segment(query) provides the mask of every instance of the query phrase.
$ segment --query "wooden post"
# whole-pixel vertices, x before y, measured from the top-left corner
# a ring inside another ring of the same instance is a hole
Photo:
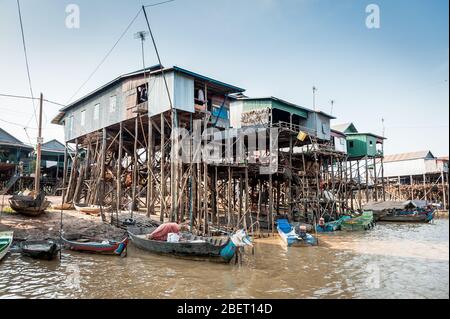
[[[119,144],[117,164],[116,190],[117,192],[116,215],[116,219],[117,219],[116,223],[119,224],[119,212],[121,211],[122,205],[121,207],[122,191],[122,183],[121,179],[122,175],[122,164],[123,136],[123,124],[121,121],[119,124]]]
[[[160,197],[160,221],[164,223],[165,211],[165,187],[166,189],[165,180],[165,120],[164,113],[160,113],[161,127],[161,151],[160,172],[161,177],[160,182],[161,186]]]
[[[258,202],[257,219],[258,231],[258,235],[260,235],[260,217],[262,201],[262,184],[260,178],[258,181]]]
[[[203,176],[204,180],[203,199],[203,208],[204,206],[203,213],[203,218],[204,216],[203,223],[203,227],[204,233],[206,236],[209,232],[208,221],[208,193],[208,165],[206,160],[204,160],[204,171]]]
[[[42,137],[42,121],[43,99],[43,95],[41,92],[40,97],[39,116],[38,127],[37,148],[36,164],[35,171],[35,182],[34,189],[37,197],[40,191],[40,181],[41,161],[41,157]]]
[[[386,187],[385,183],[384,166],[384,152],[381,158],[381,166],[382,184],[382,193],[383,201],[386,201],[386,192],[385,187]]]
[[[358,197],[359,209],[362,209],[362,202],[361,185],[361,180],[360,167],[359,160],[357,160],[357,167],[358,185]]]
[[[152,120],[149,116],[148,129],[148,139],[147,162],[147,216],[148,218],[154,210],[153,202],[154,198],[153,189],[153,125]]]
[[[353,170],[352,172],[353,165],[351,161],[350,162],[350,171],[349,169],[350,177],[350,183],[351,187],[350,191],[351,201],[351,210],[354,211],[354,197],[353,180]]]
[[[131,218],[133,218],[133,213],[134,209],[138,210],[138,207],[134,207],[136,203],[138,206],[138,201],[136,200],[136,196],[137,192],[136,192],[138,176],[138,157],[137,152],[138,134],[138,119],[139,115],[137,115],[135,119],[134,141],[133,152],[133,160],[132,191],[132,202],[130,211],[131,215]]]
[[[243,224],[245,229],[247,229],[247,214],[248,214],[252,212],[249,212],[249,184],[248,167],[248,163],[245,168],[245,177],[244,175],[245,181],[245,193],[244,209]]]
[[[378,179],[377,175],[378,175],[376,164],[376,157],[373,158],[374,172],[374,197],[375,201],[378,201],[378,189],[377,191],[378,183]]]
[[[366,187],[366,203],[369,202],[369,169],[368,156],[366,156],[365,159],[365,165]],[[360,207],[361,209],[363,208],[361,207]]]
[[[239,177],[239,205],[238,218],[238,222],[237,227],[240,228],[242,224],[243,203],[243,187],[242,174],[240,174]]]
[[[269,179],[269,202],[268,217],[269,227],[271,227],[272,234],[274,233],[274,229],[273,210],[273,176],[272,172],[270,172]]]
[[[293,171],[292,159],[293,149],[293,139],[292,135],[293,131],[293,126],[292,128],[293,122],[292,123],[293,116],[291,112],[290,114],[290,125],[289,146],[289,168],[291,172],[291,176],[289,179],[288,185],[289,189],[288,196],[288,215],[292,217],[292,180],[294,172]]]
[[[413,177],[414,176],[410,175],[410,185],[411,191],[410,189],[411,193],[411,200],[415,199],[414,198],[413,182]]]
[[[102,141],[101,156],[101,160],[100,181],[100,194],[99,203],[101,207],[104,205],[105,189],[105,167],[106,147],[106,139],[107,137],[106,132],[106,128],[103,128],[102,133]],[[101,216],[103,221],[105,221],[106,217],[102,208],[101,210]]]
[[[212,204],[212,216],[211,221],[213,225],[214,225],[216,221],[218,225],[219,224],[219,220],[217,200],[217,195],[218,179],[217,174],[218,176],[218,170],[217,166],[214,166],[213,178],[211,180]]]
[[[66,141],[65,145],[64,160],[63,168],[63,172],[62,189],[63,187],[62,194],[62,205],[64,205],[65,201],[65,196],[66,178],[68,167],[68,154],[67,150],[68,148],[68,144]]]
[[[425,201],[428,201],[428,197],[426,185],[426,174],[423,174],[423,183],[424,195]]]
[[[227,208],[227,228],[230,228],[231,223],[232,207],[232,171],[231,164],[229,164],[228,169],[228,180],[227,187],[228,185],[227,198],[228,203]]]
[[[445,182],[444,170],[442,168],[441,175],[442,190],[443,198],[443,205],[444,211],[447,207],[447,196]]]

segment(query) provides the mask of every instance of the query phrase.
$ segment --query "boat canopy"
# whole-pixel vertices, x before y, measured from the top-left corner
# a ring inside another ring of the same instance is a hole
[[[423,208],[427,206],[427,202],[426,201],[416,200],[410,200],[406,201],[389,201],[371,202],[367,203],[369,204],[364,205],[364,210],[378,211],[393,210],[399,210],[415,208]]]

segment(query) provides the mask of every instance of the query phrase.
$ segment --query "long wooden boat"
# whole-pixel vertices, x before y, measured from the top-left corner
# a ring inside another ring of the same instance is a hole
[[[12,196],[9,200],[10,207],[14,210],[19,213],[27,216],[36,217],[44,213],[51,203],[51,202],[46,200],[45,193],[41,192],[35,197],[31,196],[17,195]]]
[[[287,219],[277,219],[277,229],[280,237],[285,244],[289,247],[302,247],[315,246],[319,244],[316,238],[310,234],[306,233],[306,236],[302,238],[299,234],[296,233],[295,228],[291,225]]]
[[[368,230],[374,227],[375,223],[374,222],[373,213],[372,211],[368,211],[366,212],[362,212],[364,213],[360,216],[354,218],[348,219],[342,222],[341,229],[344,231],[361,231]]]
[[[97,205],[78,204],[74,204],[74,206],[77,211],[88,215],[99,216],[102,210],[105,211],[110,209],[110,207],[101,207]]]
[[[154,231],[156,227],[149,228],[129,227],[128,233],[132,243],[139,248],[149,252],[158,254],[169,255],[197,260],[207,260],[226,263],[230,262],[236,253],[237,247],[251,245],[250,241],[245,232],[246,231],[239,231],[226,239],[222,238],[202,237],[189,234],[183,233],[179,242],[172,242],[152,240],[148,239],[148,235]]]
[[[404,213],[400,213],[388,214],[383,216],[378,220],[385,222],[401,222],[422,223],[427,223],[431,222],[434,218],[434,211],[429,211],[431,212],[422,213],[418,212]]]
[[[323,226],[317,225],[316,230],[318,232],[334,232],[340,230],[341,230],[342,224],[343,222],[348,220],[352,218],[349,216],[342,216],[342,217],[335,221],[332,221],[324,224]]]
[[[60,247],[55,242],[51,241],[25,241],[20,244],[20,251],[22,255],[36,259],[49,260],[54,259],[60,250]]]
[[[101,239],[87,238],[80,235],[74,235],[67,238],[61,237],[63,245],[67,249],[74,251],[89,253],[111,255],[116,255],[124,257],[126,254],[126,250],[128,243],[128,237],[124,237],[124,239],[120,241],[104,240]]]
[[[11,247],[13,240],[13,232],[11,231],[6,231],[4,232],[0,232],[0,261],[2,260],[9,251]]]

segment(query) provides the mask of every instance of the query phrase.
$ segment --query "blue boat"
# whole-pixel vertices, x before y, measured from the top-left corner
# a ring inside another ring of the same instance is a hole
[[[325,232],[334,232],[340,230],[341,230],[341,226],[343,222],[348,220],[352,218],[349,216],[342,216],[340,219],[326,223],[322,226],[318,225],[316,227],[316,232],[322,233]]]
[[[287,219],[279,219],[277,222],[277,229],[281,239],[289,247],[303,247],[314,246],[318,245],[317,239],[313,236],[307,233],[302,237],[296,232],[294,227],[291,225]]]

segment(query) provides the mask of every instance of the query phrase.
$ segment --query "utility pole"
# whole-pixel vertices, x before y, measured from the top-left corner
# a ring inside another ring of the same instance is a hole
[[[37,154],[36,158],[35,177],[35,189],[36,197],[39,193],[40,189],[40,177],[41,155],[41,146],[43,141],[42,136],[42,119],[43,99],[43,95],[41,92],[40,97],[39,115],[38,128],[37,146],[36,150]]]

